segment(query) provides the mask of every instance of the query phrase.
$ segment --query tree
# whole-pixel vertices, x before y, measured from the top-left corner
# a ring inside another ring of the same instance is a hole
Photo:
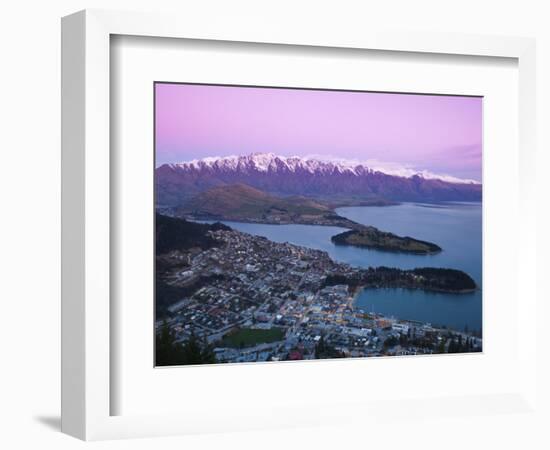
[[[188,341],[184,344],[183,349],[184,358],[187,364],[201,364],[201,356],[202,352],[196,337],[193,332],[190,337]]]
[[[181,346],[176,343],[174,335],[165,320],[160,330],[156,335],[155,348],[155,353],[156,365],[160,366],[173,365],[177,365],[183,358],[183,350]]]
[[[384,347],[387,348],[393,347],[397,345],[399,341],[398,340],[395,336],[391,335],[384,341]]]
[[[205,341],[200,344],[193,332],[189,339],[183,346],[183,364],[207,364],[216,362],[215,356],[211,347],[207,345]]]
[[[454,337],[451,337],[450,340],[448,351],[448,353],[459,353],[460,351],[460,344],[456,342]]]
[[[316,359],[320,359],[324,357],[321,355],[323,355],[326,349],[324,340],[324,336],[321,336],[315,347],[315,350],[314,354]]]
[[[217,363],[212,347],[208,345],[205,341],[200,342],[193,332],[188,341],[182,345],[177,342],[174,335],[165,321],[156,336],[155,357],[157,366],[181,365],[204,364]]]
[[[332,346],[326,343],[322,335],[315,347],[314,355],[316,359],[340,358],[344,357],[345,355],[337,350]]]
[[[205,341],[204,343],[201,356],[202,360],[202,364],[213,364],[217,363],[216,357],[214,351],[213,346],[209,345],[207,345]]]

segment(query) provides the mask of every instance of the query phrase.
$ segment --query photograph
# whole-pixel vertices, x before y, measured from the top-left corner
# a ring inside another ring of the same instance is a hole
[[[155,276],[154,309],[155,367],[167,366],[472,353],[483,351],[482,266],[482,209],[483,96],[239,85],[163,82],[154,82],[154,263]]]

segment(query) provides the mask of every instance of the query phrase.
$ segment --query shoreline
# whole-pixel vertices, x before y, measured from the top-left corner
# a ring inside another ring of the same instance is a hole
[[[386,249],[375,246],[372,246],[360,244],[353,244],[336,242],[331,239],[331,241],[335,246],[350,247],[361,248],[363,249],[379,251],[391,253],[404,254],[414,255],[421,256],[425,255],[427,256],[432,255],[436,255],[444,251],[443,249],[431,251],[421,252],[423,251],[413,251],[394,249]]]
[[[421,291],[429,293],[439,293],[451,295],[460,295],[472,293],[481,290],[476,283],[476,287],[456,290],[445,289],[434,287],[419,287],[397,286],[391,286],[369,287],[365,285],[355,288],[358,289],[406,289],[416,291]],[[371,250],[389,253],[402,254],[411,254],[420,256],[438,254],[442,252],[442,250],[430,253],[420,253],[406,252],[395,250],[387,250],[371,249],[367,248],[367,250]],[[223,222],[248,223],[264,225],[266,224],[252,221],[243,222],[227,220],[223,220]],[[363,246],[359,246],[339,244],[334,243],[331,238],[331,243],[336,246],[347,246],[359,248],[366,248]],[[327,251],[308,246],[303,246],[303,247],[328,253]],[[366,269],[361,266],[351,265],[358,269]],[[197,221],[208,222],[213,222],[210,220],[206,221],[201,219],[196,219]],[[425,267],[421,266],[411,270],[421,269]],[[406,270],[394,267],[393,267],[389,269]],[[288,224],[291,225],[307,225],[305,224]],[[295,244],[291,244],[299,247],[303,245]],[[213,221],[214,224],[221,221]],[[267,239],[271,240],[264,236],[258,235]],[[233,228],[236,231],[242,232],[238,230]],[[252,234],[247,232],[243,233]],[[332,260],[333,258],[329,255]]]
[[[236,218],[230,218],[219,216],[212,216],[208,217],[202,216],[185,215],[179,218],[190,221],[203,222],[228,222],[263,225],[293,225],[316,226],[333,227],[347,230],[331,236],[330,241],[334,246],[347,246],[383,252],[424,256],[435,255],[441,253],[443,249],[434,243],[406,236],[398,236],[393,233],[380,230],[374,226],[362,224],[351,220],[342,216],[343,223],[339,223],[337,218],[335,223],[329,223],[305,221],[301,222],[293,221],[272,221],[264,219]],[[418,243],[437,247],[435,250],[421,251],[415,251],[385,247],[380,245],[351,244],[343,242],[338,242],[337,239],[341,234],[353,231],[363,231],[363,230],[373,229],[381,235],[393,235],[394,238],[402,241],[411,240],[418,242]]]
[[[373,288],[362,285],[356,287],[352,295],[351,306],[354,312],[358,312],[362,311],[366,314],[373,314],[379,318],[392,319],[398,321],[413,323],[415,322],[424,325],[429,325],[436,329],[441,330],[445,329],[462,333],[463,331],[451,325],[441,324],[437,324],[435,325],[430,322],[424,320],[403,318],[396,315],[389,316],[380,312],[372,311],[366,311],[357,305],[358,297],[366,290],[372,290],[389,289],[394,290],[399,289],[413,291],[419,291],[455,295],[459,295],[469,293],[474,293],[482,289],[478,287],[472,290],[464,290],[460,292],[454,292],[438,290],[429,290],[417,288],[392,287],[378,288]]]

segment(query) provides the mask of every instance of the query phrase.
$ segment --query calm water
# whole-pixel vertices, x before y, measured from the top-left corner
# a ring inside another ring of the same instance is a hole
[[[331,236],[346,230],[336,227],[297,225],[274,225],[225,222],[231,227],[247,233],[264,236],[273,241],[290,243],[327,251],[333,259],[356,266],[364,267],[381,265],[406,269],[418,267],[444,267],[460,269],[469,274],[481,288],[482,282],[482,267],[481,204],[457,203],[438,205],[406,204],[384,207],[346,207],[335,210],[338,214],[360,223],[374,226],[382,230],[429,241],[441,246],[443,251],[435,255],[418,255],[384,252],[353,247],[335,246],[330,240]],[[481,329],[482,317],[482,300],[481,289],[471,294],[453,294],[433,293],[416,290],[392,289],[366,289],[357,296],[356,304],[359,308],[405,319],[418,320],[460,329],[466,326],[471,330]]]

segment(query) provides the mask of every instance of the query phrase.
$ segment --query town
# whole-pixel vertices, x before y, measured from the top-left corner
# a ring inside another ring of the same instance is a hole
[[[263,237],[255,236],[222,227],[206,233],[216,244],[208,249],[193,247],[168,251],[161,259],[163,265],[162,282],[187,294],[168,306],[162,318],[157,316],[156,326],[157,336],[167,329],[177,345],[184,345],[192,340],[209,349],[214,356],[210,362],[224,363],[424,354],[478,352],[482,350],[482,337],[477,333],[449,329],[415,321],[389,317],[354,307],[354,298],[358,290],[368,286],[371,278],[374,287],[379,286],[387,272],[370,271],[333,261],[326,252],[284,243],[275,243]],[[419,274],[399,271],[399,279],[406,279],[407,283],[426,283]],[[348,280],[360,280],[360,285],[348,282]],[[394,272],[388,272],[394,280]]]

